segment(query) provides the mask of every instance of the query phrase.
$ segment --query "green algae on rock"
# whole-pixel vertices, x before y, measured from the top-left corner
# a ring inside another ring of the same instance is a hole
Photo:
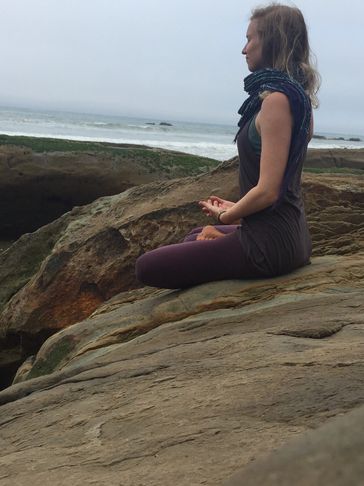
[[[0,135],[0,205],[2,209],[0,216],[1,237],[16,238],[25,233],[34,231],[38,228],[54,220],[75,206],[87,204],[102,196],[117,194],[133,186],[154,181],[168,180],[178,177],[200,174],[218,165],[218,161],[211,159],[178,152],[137,145],[82,142],[32,137],[15,137]]]

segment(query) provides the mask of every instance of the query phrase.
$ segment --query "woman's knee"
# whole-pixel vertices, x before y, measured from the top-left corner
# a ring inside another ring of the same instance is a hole
[[[140,256],[136,261],[135,268],[135,272],[137,280],[142,283],[146,285],[151,285],[150,283],[152,279],[153,273],[152,264],[153,260],[151,260],[148,252]]]
[[[160,247],[160,248],[146,252],[137,259],[135,266],[136,279],[145,285],[154,287],[169,288],[167,284],[170,272],[168,254],[166,254],[168,247]]]

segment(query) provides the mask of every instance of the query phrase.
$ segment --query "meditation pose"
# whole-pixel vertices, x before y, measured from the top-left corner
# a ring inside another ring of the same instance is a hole
[[[164,288],[183,288],[215,280],[269,277],[285,274],[310,262],[311,240],[306,220],[301,191],[301,172],[309,141],[313,132],[312,106],[317,106],[316,95],[319,83],[319,76],[311,64],[307,30],[303,16],[299,9],[277,4],[272,4],[266,7],[255,9],[252,13],[246,36],[247,40],[242,52],[245,57],[250,74],[244,79],[244,87],[249,96],[238,111],[241,116],[236,140],[239,158],[240,199],[236,202],[227,201],[214,194],[199,203],[203,212],[214,219],[217,224],[193,229],[181,243],[160,247],[144,254],[137,260],[136,269],[137,279],[146,285]]]

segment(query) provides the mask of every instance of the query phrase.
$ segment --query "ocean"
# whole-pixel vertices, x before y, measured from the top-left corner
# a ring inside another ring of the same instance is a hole
[[[48,111],[33,111],[25,109],[0,108],[0,133],[7,135],[24,135],[38,137],[47,137],[88,141],[100,141],[118,143],[139,144],[179,151],[212,158],[220,161],[229,159],[237,154],[236,145],[232,143],[238,127],[231,125],[185,122],[166,119],[150,118],[136,118],[116,116]],[[309,146],[313,148],[364,148],[364,136],[350,134],[318,133],[322,138],[312,140]],[[362,141],[350,141],[349,138],[360,138]],[[346,140],[332,140],[335,138],[343,138]]]

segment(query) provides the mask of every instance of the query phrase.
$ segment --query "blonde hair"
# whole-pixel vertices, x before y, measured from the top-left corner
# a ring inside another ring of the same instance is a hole
[[[320,85],[320,76],[314,65],[315,64],[314,57],[310,49],[306,24],[301,11],[297,8],[275,3],[273,3],[265,7],[259,7],[253,10],[250,20],[256,21],[259,35],[262,41],[262,53],[264,66],[277,69],[286,73],[291,77],[300,82],[311,100],[313,106],[317,107],[319,103],[316,95]]]

